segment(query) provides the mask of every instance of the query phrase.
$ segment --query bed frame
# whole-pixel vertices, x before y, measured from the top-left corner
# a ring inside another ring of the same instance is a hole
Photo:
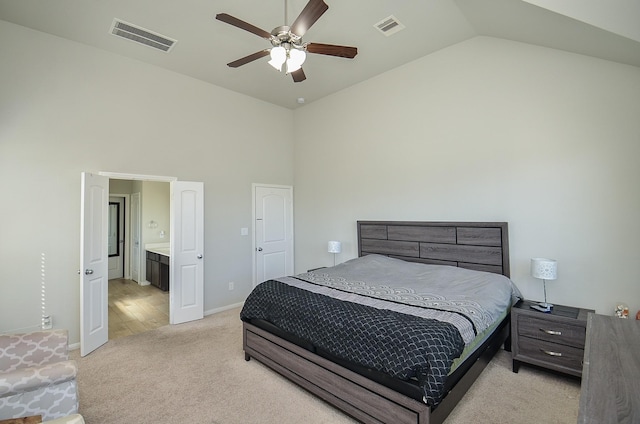
[[[490,338],[465,363],[458,381],[434,410],[425,404],[390,389],[317,355],[312,352],[249,323],[243,322],[243,345],[246,361],[252,357],[351,416],[364,423],[425,424],[441,424],[468,390],[502,344],[508,345],[510,327],[508,314]],[[384,221],[358,221],[358,255],[381,254],[414,262],[449,265],[498,273],[509,277],[509,259],[507,222],[406,222]]]

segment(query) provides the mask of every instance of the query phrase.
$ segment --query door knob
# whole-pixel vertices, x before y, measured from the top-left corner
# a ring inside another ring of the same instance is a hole
[[[259,246],[257,250],[259,251],[263,251],[264,250],[260,247]]]
[[[198,254],[197,257],[198,259],[202,259],[203,257],[203,255],[202,254]]]
[[[93,274],[94,271],[91,269],[86,269],[85,272],[86,276],[87,275]]]

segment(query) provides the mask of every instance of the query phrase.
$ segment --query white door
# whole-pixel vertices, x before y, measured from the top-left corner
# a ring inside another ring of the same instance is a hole
[[[204,307],[203,294],[204,267],[203,263],[204,247],[204,191],[202,182],[195,182],[173,181],[171,185],[171,217],[172,215],[170,266],[170,324],[176,324],[203,318]]]
[[[81,357],[86,355],[108,341],[108,258],[107,251],[109,178],[89,173],[82,173],[81,180],[81,232],[80,267],[81,318],[80,322],[81,340]]]
[[[255,265],[256,272],[254,285],[270,279],[293,274],[294,270],[293,251],[293,200],[292,187],[273,186],[264,186],[254,185],[255,207],[254,213],[255,217]]]
[[[140,203],[141,205],[140,193],[133,193],[131,197],[130,219],[131,243],[131,256],[130,260],[131,268],[131,277],[133,281],[140,282],[140,266],[141,256],[140,242],[141,238],[140,215]]]
[[[125,254],[124,250],[125,230],[125,199],[122,197],[110,197],[108,209],[108,279],[124,278],[124,260]]]

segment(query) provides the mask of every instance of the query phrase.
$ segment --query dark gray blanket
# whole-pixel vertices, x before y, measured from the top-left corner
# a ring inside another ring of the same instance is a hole
[[[269,280],[257,286],[248,297],[241,312],[241,320],[262,319],[268,321],[285,331],[305,340],[341,359],[386,373],[401,380],[416,379],[423,389],[426,403],[431,406],[437,405],[443,396],[444,383],[452,363],[463,352],[464,342],[457,329],[452,324],[339,300],[323,295],[310,292],[273,280]]]

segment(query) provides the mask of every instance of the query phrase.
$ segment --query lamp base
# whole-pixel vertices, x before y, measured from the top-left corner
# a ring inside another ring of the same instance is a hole
[[[553,305],[548,303],[541,302],[537,304],[532,304],[530,307],[533,309],[543,312],[548,313],[552,311]]]

